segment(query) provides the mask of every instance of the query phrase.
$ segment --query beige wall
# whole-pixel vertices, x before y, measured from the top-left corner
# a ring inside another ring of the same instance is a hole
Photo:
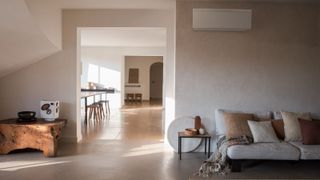
[[[1,88],[0,91],[0,97],[1,101],[0,106],[0,119],[15,117],[17,112],[27,110],[36,111],[38,118],[40,115],[39,110],[40,108],[40,100],[59,100],[61,105],[60,117],[68,119],[67,129],[64,133],[64,137],[67,139],[74,137],[76,130],[76,121],[73,120],[76,115],[75,108],[75,98],[74,94],[76,93],[75,87],[76,83],[75,71],[69,67],[74,67],[74,62],[64,58],[62,53],[58,53],[43,60],[37,63],[27,67],[15,73],[0,79]]]
[[[20,110],[36,110],[38,113],[40,99],[49,99],[60,100],[62,105],[61,110],[61,116],[69,120],[67,128],[65,129],[64,138],[72,140],[81,139],[81,134],[80,130],[81,124],[79,123],[80,107],[80,91],[80,58],[80,51],[77,52],[77,48],[81,49],[77,43],[79,36],[77,32],[79,27],[163,27],[167,28],[168,37],[167,57],[165,60],[167,63],[166,71],[167,77],[166,96],[173,99],[174,65],[174,10],[64,10],[62,24],[63,29],[62,36],[62,45],[63,50],[56,54],[37,63],[25,68],[20,71],[0,79],[1,88],[0,89],[0,97],[1,101],[0,108],[0,119],[16,116],[16,112]]]
[[[143,100],[150,100],[150,68],[153,63],[159,62],[163,62],[163,57],[159,56],[126,56],[125,59],[125,84],[129,85],[128,84],[129,74],[129,69],[132,68],[138,68],[139,70],[139,83],[140,87],[125,87],[125,93],[142,93],[142,96]]]
[[[193,115],[198,114],[203,117],[206,126],[212,132],[214,128],[214,109],[219,108],[224,108],[240,110],[274,110],[307,111],[320,115],[320,64],[319,49],[317,41],[317,18],[319,11],[318,5],[277,3],[273,4],[255,3],[225,3],[203,2],[185,2],[179,1],[177,5],[176,74],[176,116]],[[253,23],[252,30],[244,32],[192,31],[192,11],[194,7],[201,8],[246,8],[253,9]]]

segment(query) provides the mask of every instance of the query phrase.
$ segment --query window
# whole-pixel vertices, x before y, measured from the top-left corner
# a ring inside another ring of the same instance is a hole
[[[88,71],[88,82],[100,83],[99,82],[99,67],[97,65],[89,64]]]

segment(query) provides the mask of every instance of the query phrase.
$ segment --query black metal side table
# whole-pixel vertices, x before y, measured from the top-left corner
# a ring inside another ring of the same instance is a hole
[[[183,132],[178,132],[178,152],[180,160],[181,160],[182,149],[181,145],[183,137],[184,138],[200,138],[205,140],[205,155],[209,156],[207,157],[209,158],[211,153],[210,150],[211,135],[210,134],[206,134],[200,135],[202,134],[194,135],[188,135]]]

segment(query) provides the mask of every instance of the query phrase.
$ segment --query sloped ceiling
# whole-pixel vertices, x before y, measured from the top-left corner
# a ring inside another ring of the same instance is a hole
[[[35,23],[26,5],[25,1],[17,0],[11,0],[9,1],[1,1],[0,10],[0,73],[0,77],[4,76],[21,68],[25,66],[35,62],[40,59],[58,51],[58,48],[51,43],[44,34],[38,27]]]
[[[53,0],[7,0],[3,1],[0,1],[0,78],[5,76],[42,59],[61,50],[61,9],[88,9],[92,8],[97,9],[126,9],[130,8],[153,9],[173,9],[175,6],[175,0]]]

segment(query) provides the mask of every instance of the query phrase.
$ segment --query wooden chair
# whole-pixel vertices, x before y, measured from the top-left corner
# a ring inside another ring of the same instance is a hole
[[[135,99],[134,97],[135,101],[143,102],[142,101],[142,93],[135,93]]]
[[[133,102],[135,100],[134,95],[133,93],[128,93],[127,92],[126,97],[127,102]]]

